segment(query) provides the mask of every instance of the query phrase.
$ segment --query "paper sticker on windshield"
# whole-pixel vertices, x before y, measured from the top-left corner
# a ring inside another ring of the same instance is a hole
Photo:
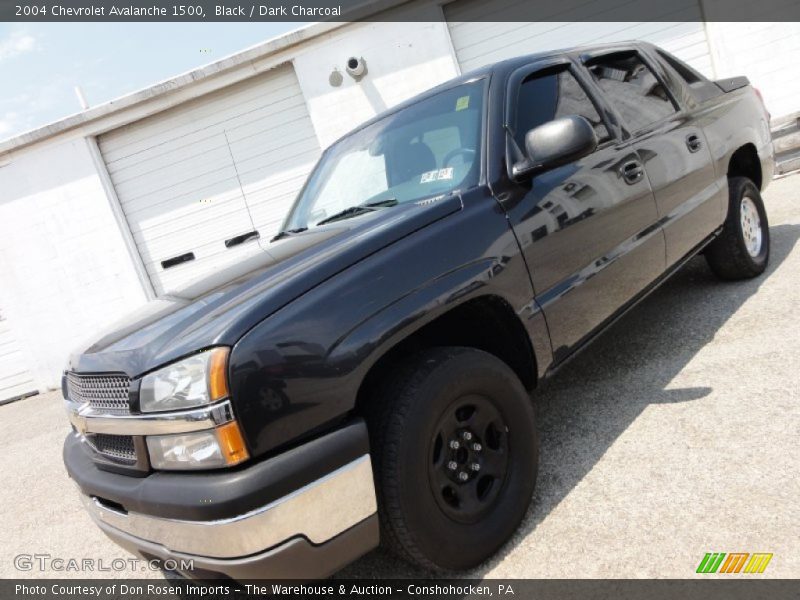
[[[449,180],[453,178],[453,167],[450,167],[426,172],[421,175],[420,183],[428,183],[433,181],[444,180]]]
[[[470,96],[462,96],[457,99],[455,110],[458,111],[464,110],[468,108],[469,104]]]
[[[432,170],[434,171],[424,172],[421,176],[420,183],[427,183],[433,181],[435,181],[438,174],[438,170]]]

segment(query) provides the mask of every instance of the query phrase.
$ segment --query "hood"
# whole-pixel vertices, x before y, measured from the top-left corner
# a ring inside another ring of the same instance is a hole
[[[251,328],[291,301],[334,275],[394,242],[461,209],[461,196],[452,195],[382,209],[319,227],[263,245],[263,251],[248,259],[192,283],[180,290],[151,301],[110,328],[91,343],[84,345],[71,356],[68,368],[78,372],[120,372],[135,377],[178,358],[215,345],[233,345]]]

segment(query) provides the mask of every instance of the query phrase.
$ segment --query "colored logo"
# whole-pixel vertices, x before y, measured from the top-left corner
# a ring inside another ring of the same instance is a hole
[[[697,573],[708,574],[712,574],[716,573],[723,574],[746,573],[750,574],[763,573],[774,555],[771,553],[706,553],[696,570]]]

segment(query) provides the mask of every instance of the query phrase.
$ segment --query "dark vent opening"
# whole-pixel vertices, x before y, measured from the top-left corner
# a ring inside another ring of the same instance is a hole
[[[193,252],[189,252],[184,254],[161,261],[162,268],[167,269],[181,264],[190,261],[195,260],[195,256]]]
[[[93,434],[90,440],[97,452],[107,457],[131,463],[135,463],[137,459],[136,450],[132,436],[105,434]]]
[[[261,238],[258,231],[253,230],[249,232],[233,237],[229,239],[225,240],[224,245],[228,248],[236,246],[244,243],[248,241]]]
[[[94,497],[100,505],[111,510],[122,513],[127,514],[127,511],[122,504],[100,497]]]

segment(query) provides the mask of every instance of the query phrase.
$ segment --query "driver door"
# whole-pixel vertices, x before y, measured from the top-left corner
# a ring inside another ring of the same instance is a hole
[[[619,139],[619,132],[610,125],[588,94],[580,72],[570,63],[531,72],[512,80],[510,118],[515,141],[523,149],[526,131],[552,120],[570,115],[582,115],[593,125],[600,144],[593,153],[572,163],[549,170],[534,176],[522,200],[509,213],[529,269],[537,300],[546,317],[556,362],[562,360],[586,338],[663,272],[665,265],[665,246],[654,197],[643,168],[642,159],[634,148]]]

